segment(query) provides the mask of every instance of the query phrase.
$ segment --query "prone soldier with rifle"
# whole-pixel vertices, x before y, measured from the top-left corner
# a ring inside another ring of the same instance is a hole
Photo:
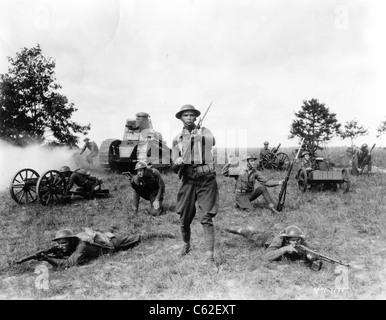
[[[41,261],[46,261],[54,267],[65,268],[82,265],[103,254],[110,254],[115,252],[129,249],[135,247],[143,241],[156,238],[175,238],[174,234],[160,231],[156,232],[150,232],[134,234],[119,234],[113,233],[115,228],[111,228],[111,232],[102,232],[97,230],[93,230],[89,228],[84,228],[84,232],[74,234],[72,230],[68,229],[63,229],[56,232],[55,237],[51,240],[57,244],[49,249],[41,250],[32,255],[26,257],[16,261],[15,264],[19,264],[34,259]]]
[[[349,265],[316,252],[309,248],[310,247],[305,238],[306,238],[300,228],[294,225],[290,225],[277,234],[275,230],[260,231],[253,227],[249,226],[245,228],[226,228],[225,230],[231,233],[241,235],[250,241],[254,242],[256,245],[265,249],[263,256],[263,260],[268,261],[277,261],[285,257],[292,261],[300,260],[305,262],[312,270],[317,271],[321,270],[323,263],[323,261],[335,264],[339,264],[348,267]]]

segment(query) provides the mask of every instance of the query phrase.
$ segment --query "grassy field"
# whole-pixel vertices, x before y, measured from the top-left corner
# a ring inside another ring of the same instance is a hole
[[[374,149],[374,174],[351,178],[350,192],[344,194],[340,191],[311,192],[301,193],[297,188],[294,176],[298,168],[295,164],[289,183],[283,215],[275,216],[268,210],[262,198],[256,200],[254,212],[246,214],[238,213],[234,207],[233,179],[224,177],[220,174],[222,165],[217,165],[217,179],[220,189],[220,209],[215,220],[216,243],[215,248],[216,269],[207,269],[204,264],[203,230],[196,218],[192,225],[192,252],[182,259],[176,256],[181,244],[179,229],[179,217],[175,211],[175,201],[180,182],[174,173],[163,174],[166,185],[166,214],[155,218],[147,214],[148,204],[141,200],[139,215],[134,215],[131,210],[132,189],[124,176],[104,172],[91,168],[93,172],[101,174],[104,179],[104,187],[110,190],[110,198],[91,200],[75,200],[71,205],[42,206],[39,202],[21,206],[14,202],[7,191],[0,194],[0,223],[1,227],[0,258],[0,299],[163,299],[167,300],[198,299],[386,299],[386,275],[386,201],[385,196],[386,174],[380,170],[386,167],[386,150]],[[99,258],[84,266],[58,271],[49,267],[49,290],[36,289],[35,282],[38,275],[35,271],[40,262],[32,261],[16,266],[11,265],[13,261],[52,244],[51,240],[58,229],[70,228],[79,233],[84,226],[105,230],[114,225],[121,233],[139,233],[161,230],[173,232],[177,239],[157,239],[147,240],[131,250]],[[252,226],[262,229],[280,229],[291,224],[296,224],[304,231],[309,242],[321,253],[350,264],[348,271],[348,287],[344,290],[336,290],[337,266],[326,263],[321,271],[313,272],[300,262],[283,261],[270,263],[261,260],[262,250],[240,236],[225,232],[224,228],[231,226]],[[347,160],[344,156],[344,148],[334,148],[325,153],[337,167],[347,166]],[[285,173],[264,171],[266,177],[283,178]],[[277,200],[280,188],[269,188],[271,195]],[[291,150],[281,150],[291,155]]]

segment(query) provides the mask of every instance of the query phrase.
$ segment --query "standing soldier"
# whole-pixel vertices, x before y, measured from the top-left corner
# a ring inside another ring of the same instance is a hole
[[[136,163],[135,170],[138,173],[131,178],[131,185],[134,190],[133,201],[133,209],[136,215],[138,213],[139,201],[141,197],[146,200],[150,201],[150,214],[154,216],[162,215],[163,209],[163,201],[165,190],[165,184],[162,178],[160,172],[156,168],[148,167],[145,162],[140,161]]]
[[[80,153],[80,156],[87,148],[91,151],[90,152],[86,157],[87,162],[92,165],[93,165],[93,158],[98,156],[99,152],[98,146],[97,145],[94,141],[90,141],[89,137],[84,139],[85,144],[82,149]]]
[[[175,114],[176,118],[182,121],[183,125],[182,132],[173,139],[172,154],[172,170],[177,173],[183,181],[177,195],[176,211],[180,215],[181,231],[183,245],[180,255],[182,256],[188,254],[191,249],[191,224],[196,214],[196,201],[199,208],[199,220],[203,227],[206,252],[206,257],[205,261],[211,265],[214,261],[214,240],[215,238],[213,220],[218,211],[219,195],[213,156],[212,149],[215,144],[215,140],[213,135],[210,130],[204,127],[199,127],[194,123],[201,112],[191,105],[185,105]]]
[[[271,151],[269,149],[269,143],[270,142],[266,141],[264,143],[264,148],[260,150],[260,162],[264,157],[265,156],[271,153]]]
[[[256,170],[255,165],[257,158],[253,154],[249,154],[242,160],[247,162],[246,168],[242,167],[236,172],[229,173],[230,161],[225,165],[222,170],[223,175],[227,177],[232,177],[236,179],[235,190],[236,198],[235,196],[236,206],[243,211],[249,212],[253,210],[252,202],[262,194],[272,213],[279,213],[276,210],[272,199],[268,192],[267,187],[281,186],[284,180],[277,180],[267,179],[260,171]],[[262,185],[255,187],[255,180],[259,181]]]
[[[363,167],[363,171],[367,165],[367,169],[368,173],[370,173],[372,169],[372,159],[370,151],[369,153],[368,145],[366,144],[362,144],[361,148],[354,151],[353,153],[351,174],[354,175],[358,175],[363,172],[362,171],[362,167]]]

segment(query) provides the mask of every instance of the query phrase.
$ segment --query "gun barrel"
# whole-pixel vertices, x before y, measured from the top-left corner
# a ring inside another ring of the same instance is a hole
[[[27,261],[32,260],[36,258],[36,254],[35,254],[28,256],[18,260],[13,263],[17,264],[21,264]]]

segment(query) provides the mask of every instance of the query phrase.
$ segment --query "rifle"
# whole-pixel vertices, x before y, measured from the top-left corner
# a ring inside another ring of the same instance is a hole
[[[195,130],[194,128],[193,133],[195,133],[201,128],[203,121],[205,118],[213,102],[212,100],[211,102],[207,109],[202,118],[200,116],[199,120],[198,125],[197,123]],[[194,141],[193,140],[193,136],[192,134],[190,145],[185,151],[185,152],[182,156],[183,159],[186,158],[186,154],[187,152],[192,150]],[[180,180],[183,174],[186,169],[185,163],[181,165],[178,171],[178,175]]]
[[[56,245],[52,246],[52,247],[38,251],[37,252],[33,254],[16,261],[14,261],[14,264],[21,264],[27,261],[35,259],[37,260],[39,259],[41,255],[46,255],[50,254],[57,255],[61,252],[61,249]]]
[[[298,158],[300,151],[301,151],[304,140],[304,137],[301,142],[300,146],[296,155],[294,159],[292,160],[290,165],[287,171],[287,173],[282,185],[282,187],[279,194],[278,201],[276,208],[276,210],[280,212],[283,209],[285,201],[287,185],[293,166],[295,162]]]
[[[206,111],[203,117],[204,118],[199,118],[199,121],[196,127],[197,130],[201,128],[202,123],[206,116],[206,115],[211,107],[211,106],[213,102],[212,100]]]
[[[339,264],[344,266],[348,268],[350,264],[346,264],[342,262],[326,256],[322,254],[316,252],[310,249],[303,245],[300,245],[300,244],[295,246],[295,248],[298,252],[299,253],[305,256],[309,255],[313,256],[311,260],[309,260],[311,267],[313,270],[318,271],[322,268],[323,261],[334,264]],[[315,263],[316,261],[320,262],[316,264]]]
[[[370,150],[368,155],[363,159],[359,174],[361,175],[362,174],[365,167],[368,163],[371,156],[371,153],[374,148],[376,144],[374,144]]]

